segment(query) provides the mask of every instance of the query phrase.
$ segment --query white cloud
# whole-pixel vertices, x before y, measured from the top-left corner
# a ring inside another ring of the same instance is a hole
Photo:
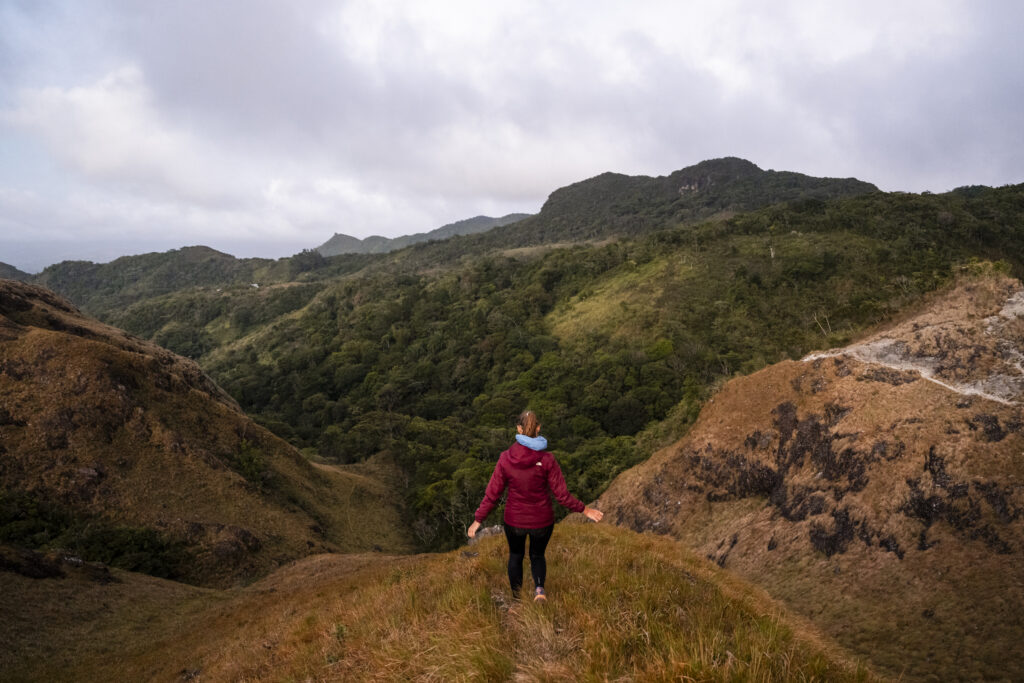
[[[1019,113],[1024,95],[1024,63],[1015,29],[1024,19],[1024,5],[1011,2],[968,3],[962,0],[828,2],[726,0],[700,4],[648,0],[484,3],[473,0],[419,0],[280,3],[244,1],[151,3],[99,0],[26,7],[0,5],[0,57],[13,60],[0,66],[0,142],[15,140],[17,149],[0,158],[0,230],[21,229],[82,239],[114,228],[126,237],[122,251],[144,251],[169,235],[217,245],[278,244],[282,254],[320,243],[335,230],[361,236],[420,232],[473,214],[536,210],[550,191],[604,171],[660,175],[712,156],[741,155],[764,167],[835,176],[855,175],[889,189],[947,189],[957,184],[1019,182],[1024,171]]]
[[[216,203],[238,195],[236,183],[229,169],[217,157],[219,151],[216,145],[169,121],[155,108],[152,95],[139,68],[129,64],[112,72],[92,84],[68,88],[48,87],[21,90],[15,108],[2,113],[4,121],[41,137],[48,144],[51,154],[90,181],[117,183],[132,192],[172,197],[187,202]]]

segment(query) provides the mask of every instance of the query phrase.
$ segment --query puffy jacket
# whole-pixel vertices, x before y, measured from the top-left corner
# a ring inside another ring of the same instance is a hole
[[[569,493],[562,472],[555,458],[548,451],[531,449],[518,441],[500,455],[482,501],[474,516],[475,520],[482,523],[497,504],[503,492],[508,488],[508,494],[504,514],[504,522],[511,526],[531,529],[547,527],[555,522],[549,491],[561,505],[575,512],[583,512],[585,505]]]

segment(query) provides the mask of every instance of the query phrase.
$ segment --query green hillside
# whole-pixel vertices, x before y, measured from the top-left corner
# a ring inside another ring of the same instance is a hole
[[[1020,186],[987,191],[978,197],[881,194],[825,202],[810,200],[603,245],[555,248],[521,257],[493,255],[433,274],[365,273],[328,286],[303,309],[203,358],[204,366],[250,413],[281,436],[340,461],[357,461],[383,449],[392,453],[410,474],[411,496],[425,544],[455,542],[479,497],[497,453],[509,443],[511,418],[527,404],[539,412],[573,489],[584,499],[596,497],[617,473],[684,432],[710,390],[724,379],[820,348],[841,345],[934,290],[972,259],[1002,257],[1020,272],[1022,191]]]
[[[86,312],[106,320],[132,304],[171,293],[195,291],[202,288],[251,287],[257,288],[266,284],[308,280],[310,271],[318,271],[320,277],[336,276],[362,267],[365,260],[357,256],[340,257],[327,261],[316,252],[306,251],[286,259],[239,259],[202,245],[164,252],[121,257],[103,265],[87,261],[66,261],[50,266],[31,278],[31,282],[51,289],[70,299]]]
[[[279,261],[241,260],[198,248],[122,259],[101,267],[82,263],[83,278],[65,263],[44,274],[101,319],[191,356],[259,422],[300,448],[340,463],[357,462],[385,450],[407,475],[410,521],[424,547],[447,548],[459,540],[499,452],[511,442],[511,418],[527,405],[537,410],[573,490],[586,501],[596,498],[617,474],[685,433],[710,391],[731,376],[825,347],[841,345],[933,291],[974,259],[1003,260],[1015,275],[1024,273],[1024,187],[968,188],[941,195],[884,193],[861,181],[822,179],[761,169],[737,158],[708,161],[659,179],[608,174],[555,191],[539,215],[487,233],[416,245],[388,255],[323,257],[310,251]]]

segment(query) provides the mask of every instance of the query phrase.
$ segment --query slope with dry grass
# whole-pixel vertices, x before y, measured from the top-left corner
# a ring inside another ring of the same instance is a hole
[[[0,541],[20,546],[58,548],[75,555],[207,585],[226,585],[255,578],[283,563],[311,553],[337,550],[410,549],[397,504],[399,496],[372,476],[387,469],[381,464],[364,466],[361,472],[311,466],[295,449],[247,419],[235,403],[192,362],[84,316],[64,300],[43,289],[11,281],[0,282]]]
[[[791,617],[763,593],[665,539],[592,524],[563,523],[558,526],[549,552],[549,603],[510,605],[504,570],[506,550],[503,538],[486,538],[470,548],[445,554],[397,557],[321,555],[303,559],[246,588],[223,591],[193,588],[118,571],[115,583],[100,584],[70,570],[64,578],[31,579],[0,572],[0,618],[11,615],[10,588],[32,595],[37,610],[18,618],[19,630],[1,637],[0,669],[8,680],[548,680],[801,680],[814,681],[875,680],[801,620]],[[66,626],[54,641],[45,615],[59,603]]]
[[[965,278],[958,287],[934,297],[927,308],[853,346],[775,365],[729,383],[711,400],[688,436],[620,477],[598,502],[614,522],[639,530],[652,530],[682,539],[721,565],[759,583],[857,653],[890,672],[914,679],[1024,678],[1022,645],[1024,596],[1024,432],[1021,351],[1024,347],[1021,284],[1004,276]]]

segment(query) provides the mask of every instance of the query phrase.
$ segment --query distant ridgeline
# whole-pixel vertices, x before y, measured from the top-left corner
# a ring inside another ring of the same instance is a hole
[[[0,261],[0,279],[8,279],[26,281],[31,277],[31,275],[20,270],[15,267]]]
[[[372,236],[361,239],[342,234],[336,233],[327,241],[315,249],[323,256],[333,256],[343,254],[379,254],[398,250],[414,244],[435,240],[444,240],[457,235],[469,235],[483,232],[519,221],[530,216],[530,214],[514,213],[498,218],[480,216],[452,223],[432,231],[394,238],[388,238],[380,236]]]
[[[706,161],[663,177],[631,176],[607,173],[564,187],[552,193],[539,214],[518,224],[514,230],[524,243],[573,241],[642,234],[674,224],[700,221],[722,213],[748,211],[779,203],[801,200],[823,200],[860,195],[879,191],[875,185],[855,179],[817,178],[791,172],[764,171],[749,161],[730,157]]]
[[[238,259],[200,246],[102,263],[68,262],[49,267],[32,281],[59,291],[93,316],[193,359],[257,421],[299,448],[337,462],[359,462],[383,452],[405,470],[412,525],[424,547],[436,549],[458,543],[501,449],[508,445],[512,417],[526,405],[538,410],[574,493],[593,501],[619,473],[686,432],[709,394],[726,379],[822,348],[842,346],[946,284],[975,260],[1002,260],[1012,276],[1024,275],[1024,186],[966,188],[943,194],[883,193],[869,183],[763,170],[741,159],[718,159],[657,178],[605,174],[555,191],[538,214],[486,232],[416,244],[387,254],[349,254],[327,257],[312,249],[282,260]]]

